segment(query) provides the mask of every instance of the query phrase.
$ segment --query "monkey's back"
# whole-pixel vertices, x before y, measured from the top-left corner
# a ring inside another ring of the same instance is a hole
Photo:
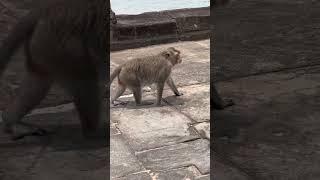
[[[73,0],[69,1],[57,0],[50,0],[49,3],[44,3],[40,10],[38,12],[38,22],[35,28],[32,37],[28,40],[30,54],[30,58],[27,63],[28,67],[32,70],[48,75],[63,79],[67,77],[84,78],[90,76],[89,74],[95,74],[97,62],[101,61],[91,55],[93,51],[96,56],[103,57],[107,55],[104,51],[105,51],[106,46],[99,41],[106,41],[107,36],[99,32],[105,29],[102,23],[103,19],[104,3],[107,0],[96,0],[92,1],[84,0]],[[94,50],[88,54],[88,47]],[[90,22],[90,26],[83,22]],[[101,4],[93,4],[98,2]],[[84,43],[84,38],[87,41]],[[100,20],[94,20],[98,18]]]
[[[119,76],[120,81],[123,81],[130,86],[142,86],[146,85],[160,82],[164,82],[167,79],[171,72],[172,64],[160,55],[156,55],[158,56],[149,56],[147,57],[134,59],[129,61],[122,65],[122,68],[120,73]]]

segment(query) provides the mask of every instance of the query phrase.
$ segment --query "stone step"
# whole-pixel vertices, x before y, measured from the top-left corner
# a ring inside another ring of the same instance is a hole
[[[182,9],[165,11],[144,13],[137,15],[118,15],[117,18],[118,22],[113,33],[113,41],[111,44],[111,50],[120,50],[130,48],[134,48],[157,44],[167,43],[182,40],[196,40],[210,38],[210,29],[209,23],[210,15],[210,7],[205,7],[203,8]]]

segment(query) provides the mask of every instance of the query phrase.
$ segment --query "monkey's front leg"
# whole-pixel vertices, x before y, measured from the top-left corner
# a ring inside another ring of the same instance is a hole
[[[177,88],[174,83],[173,78],[172,80],[171,76],[169,76],[166,82],[167,84],[174,93],[176,96],[181,96],[184,94],[180,92],[179,92]]]
[[[33,125],[22,122],[21,119],[28,113],[36,106],[40,103],[40,102],[45,96],[50,88],[51,84],[50,80],[42,76],[32,72],[28,71],[23,82],[20,87],[16,98],[15,99],[2,114],[1,116],[3,120],[4,128],[4,132],[11,134],[12,139],[18,139],[28,135],[43,135],[46,131],[39,128]]]
[[[10,125],[6,123],[4,123],[4,132],[10,134],[11,134],[11,139],[14,140],[18,140],[23,138],[27,136],[43,136],[48,134],[49,133],[45,130],[37,127],[35,125],[23,122],[20,121],[20,122]]]
[[[211,104],[213,104],[213,108],[216,109],[223,109],[229,106],[235,105],[234,104],[234,103],[232,99],[222,99],[218,93],[215,87],[214,85],[212,91],[213,91],[213,95],[212,99],[213,103]]]
[[[156,105],[157,106],[161,106],[162,97],[163,93],[164,86],[164,82],[160,82],[158,83],[157,84],[157,98],[155,106]]]

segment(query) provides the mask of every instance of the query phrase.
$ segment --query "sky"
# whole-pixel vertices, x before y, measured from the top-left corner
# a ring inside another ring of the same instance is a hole
[[[186,8],[190,8],[205,7],[210,6],[210,0],[111,0],[111,6],[113,11],[117,14],[139,14],[145,12],[157,11],[168,10]]]

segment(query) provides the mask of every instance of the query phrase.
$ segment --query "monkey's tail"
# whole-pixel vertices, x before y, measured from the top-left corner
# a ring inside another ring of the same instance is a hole
[[[5,38],[0,46],[0,77],[5,69],[16,49],[20,47],[20,46],[25,40],[31,36],[34,30],[37,23],[38,19],[35,12],[31,12],[20,20],[17,25],[13,28],[7,37]]]
[[[110,81],[109,86],[109,88],[111,84],[115,78],[116,77],[119,75],[122,69],[122,66],[120,66],[116,68],[112,73],[110,77]]]

